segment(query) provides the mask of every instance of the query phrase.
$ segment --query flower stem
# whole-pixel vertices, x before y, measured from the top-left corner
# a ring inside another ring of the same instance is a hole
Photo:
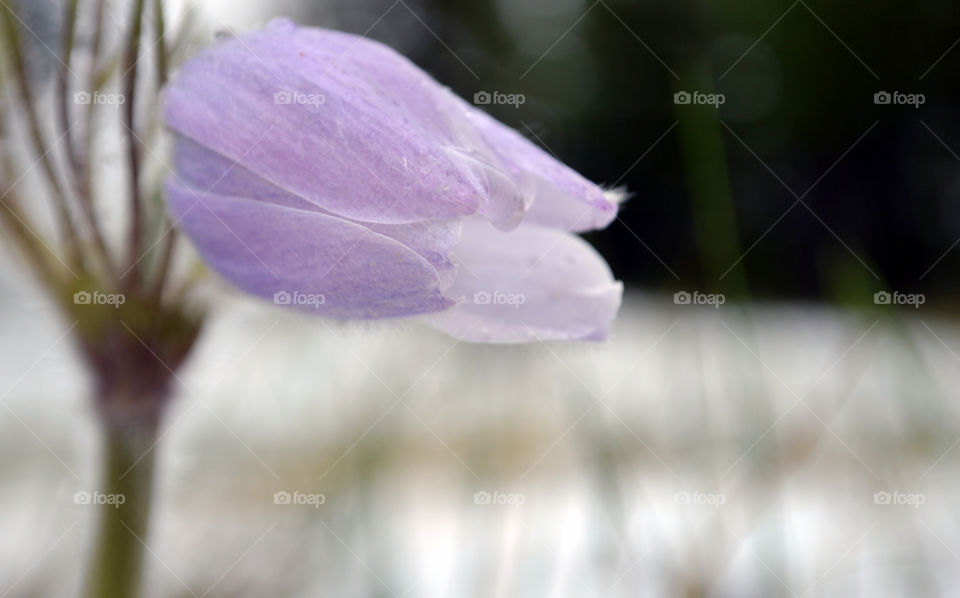
[[[157,413],[132,422],[115,419],[108,416],[102,418],[104,444],[103,451],[102,493],[108,502],[100,507],[99,535],[92,557],[92,567],[89,574],[86,598],[135,598],[139,595],[142,565],[150,511],[153,477],[153,446],[157,438]]]
[[[140,259],[142,250],[143,204],[140,188],[141,162],[140,149],[141,140],[137,134],[135,121],[138,62],[140,58],[140,40],[145,0],[134,0],[129,35],[124,60],[125,71],[121,76],[121,83],[125,100],[123,108],[123,124],[126,129],[127,147],[127,159],[129,175],[131,209],[129,226],[128,271],[130,288],[140,282],[140,271],[134,267]]]
[[[137,598],[140,589],[142,561],[149,544],[148,531],[153,479],[153,456],[157,450],[159,424],[173,396],[172,386],[200,331],[201,320],[178,309],[163,310],[153,306],[147,298],[130,293],[121,307],[85,311],[76,328],[82,354],[94,373],[96,410],[101,428],[103,465],[96,503],[100,505],[98,538],[92,552],[85,598]]]

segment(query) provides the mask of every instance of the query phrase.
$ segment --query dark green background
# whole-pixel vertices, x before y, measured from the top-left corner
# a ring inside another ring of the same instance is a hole
[[[960,37],[960,11],[953,2],[856,2],[743,0],[724,2],[659,1],[549,2],[414,2],[407,0],[307,5],[294,17],[304,22],[364,33],[393,45],[466,98],[481,90],[526,94],[524,106],[487,106],[497,117],[540,141],[591,179],[608,184],[620,180],[635,195],[609,230],[589,236],[621,278],[645,289],[721,291],[764,298],[845,300],[869,303],[874,289],[927,293],[929,302],[948,308],[957,292],[960,245],[929,269],[960,237],[960,161],[936,138],[960,153],[957,76],[960,46],[932,66]],[[675,90],[713,89],[727,94],[722,108],[674,106]],[[923,107],[874,105],[873,94],[883,90],[926,94]],[[677,121],[677,125],[624,176],[625,172]],[[725,276],[720,276],[755,242],[753,249]],[[569,28],[569,32],[525,75],[532,65]],[[797,199],[784,184],[804,200],[783,216]],[[849,151],[807,195],[802,195]],[[661,65],[644,43],[670,68]]]

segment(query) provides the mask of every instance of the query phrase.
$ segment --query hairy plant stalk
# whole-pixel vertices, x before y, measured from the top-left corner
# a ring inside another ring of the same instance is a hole
[[[116,278],[109,250],[103,237],[91,196],[92,192],[81,180],[82,171],[77,149],[75,145],[73,133],[75,123],[71,122],[69,105],[71,94],[68,78],[72,72],[70,68],[72,60],[77,18],[78,0],[68,0],[65,4],[62,45],[62,55],[57,81],[57,113],[68,166],[68,179],[80,206],[80,211],[94,245],[94,254],[100,264],[101,274],[110,279]]]
[[[9,4],[3,3],[1,11],[4,33],[3,38],[7,43],[6,53],[12,63],[13,74],[22,110],[27,118],[27,128],[35,151],[39,157],[38,161],[52,190],[54,205],[61,234],[67,249],[67,261],[78,268],[81,264],[78,233],[74,224],[64,191],[50,157],[52,149],[44,137],[37,111],[37,105],[20,48],[20,20]]]
[[[167,228],[163,233],[163,238],[161,242],[160,256],[155,278],[149,293],[158,304],[162,298],[162,295],[171,266],[174,251],[178,235],[176,230],[165,218],[164,223]],[[154,33],[155,37],[154,48],[156,58],[157,80],[157,89],[160,90],[166,82],[168,73],[166,44],[164,40],[166,34],[162,0],[154,0],[155,24]]]
[[[87,93],[98,93],[118,65],[125,69],[118,78],[126,101],[121,115],[129,181],[130,218],[128,258],[112,259],[96,216],[93,182],[96,101],[82,108],[72,107],[71,70],[78,25],[79,0],[65,0],[64,25],[52,114],[41,114],[20,47],[22,21],[8,2],[0,2],[1,43],[7,58],[0,66],[10,65],[9,79],[26,121],[27,130],[49,184],[61,234],[57,244],[39,234],[15,190],[14,160],[5,146],[0,146],[0,227],[62,312],[77,323],[73,333],[96,384],[93,398],[103,435],[101,483],[95,490],[109,500],[99,505],[99,528],[84,591],[87,598],[137,598],[141,589],[141,572],[149,525],[153,475],[153,455],[159,425],[170,396],[170,385],[200,332],[203,315],[191,313],[178,301],[162,302],[173,249],[174,234],[153,240],[165,242],[158,260],[140,260],[146,229],[141,157],[144,141],[137,135],[135,119],[139,61],[146,53],[140,43],[146,0],[135,0],[123,50],[102,57],[105,0],[93,0],[96,20]],[[157,69],[157,91],[164,85],[169,67],[161,0],[151,0],[150,7],[156,11],[154,55]],[[57,173],[40,123],[52,122],[65,148],[65,172]],[[73,293],[89,289],[121,292],[125,301],[112,307],[75,301]],[[0,138],[7,139],[6,115],[0,115]],[[84,125],[75,131],[71,116],[77,116]],[[87,228],[94,243],[80,243]],[[126,265],[130,277],[118,276],[120,265]]]
[[[46,291],[53,297],[57,297],[62,291],[62,280],[65,268],[58,268],[50,258],[54,256],[42,238],[37,235],[28,215],[21,208],[21,203],[14,190],[16,178],[10,148],[4,144],[0,147],[0,184],[5,189],[0,199],[0,228],[6,232],[5,237],[20,251],[31,270]],[[7,131],[7,121],[0,117],[0,140],[6,139]],[[0,60],[0,81],[4,80],[3,60]]]
[[[61,48],[62,55],[59,64],[57,82],[57,100],[60,131],[63,137],[63,144],[68,163],[74,175],[78,172],[77,153],[73,143],[73,127],[71,126],[69,104],[70,99],[68,78],[71,73],[70,65],[72,60],[77,17],[78,0],[67,0],[64,4],[64,13],[63,32]]]
[[[58,271],[58,267],[48,258],[49,254],[41,239],[35,236],[25,216],[19,208],[18,203],[9,195],[0,201],[0,222],[7,234],[5,235],[21,252],[32,271],[47,292],[56,299],[62,292],[63,286],[63,278]]]
[[[157,77],[157,88],[161,89],[166,82],[168,73],[168,52],[164,39],[166,34],[165,27],[165,21],[163,11],[163,0],[154,0],[154,33],[155,37],[154,46],[154,50],[156,59]]]
[[[96,103],[90,102],[86,107],[84,115],[85,128],[82,132],[84,136],[77,156],[81,182],[84,191],[83,198],[93,203],[93,188],[91,162],[91,158],[93,150],[93,125]],[[103,33],[103,24],[105,4],[105,0],[96,0],[94,11],[94,25],[89,70],[86,76],[86,91],[92,94],[99,91],[103,77],[100,73],[100,63]]]
[[[127,143],[127,160],[130,192],[130,212],[127,272],[129,279],[128,287],[135,286],[142,277],[138,269],[133,267],[139,261],[142,248],[143,220],[143,199],[140,189],[140,140],[136,133],[135,116],[138,63],[140,56],[140,41],[145,0],[135,0],[132,11],[130,28],[124,63],[125,70],[121,76],[123,91],[125,98],[123,114],[123,121]]]

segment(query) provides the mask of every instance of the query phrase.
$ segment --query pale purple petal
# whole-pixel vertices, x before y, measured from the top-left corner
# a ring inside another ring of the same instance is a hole
[[[435,269],[440,279],[440,288],[445,289],[451,285],[457,274],[458,268],[451,259],[454,249],[461,240],[461,220],[434,220],[416,223],[395,225],[358,223],[375,232],[395,240],[412,250],[428,261]]]
[[[453,303],[442,296],[437,271],[428,261],[399,242],[351,222],[314,211],[299,210],[251,200],[199,193],[170,180],[166,187],[171,216],[194,241],[196,248],[207,263],[228,280],[245,291],[273,300],[277,293],[300,294],[304,296],[322,297],[322,301],[306,302],[300,306],[320,315],[344,319],[362,319],[404,316],[440,311]]]
[[[175,181],[194,189],[201,195],[205,193],[234,197],[241,197],[272,204],[333,215],[302,198],[267,182],[242,166],[210,152],[189,139],[176,135],[174,147],[174,162],[177,174]],[[381,224],[350,220],[354,223],[398,241],[425,258],[439,272],[442,288],[448,287],[457,269],[449,259],[460,238],[460,220],[431,220],[406,224]]]
[[[614,279],[606,263],[589,244],[573,234],[526,223],[511,232],[498,231],[483,220],[469,219],[464,222],[461,242],[455,252],[455,260],[460,266],[457,278],[444,294],[459,301],[457,305],[428,319],[433,326],[457,338],[477,342],[528,342],[532,340],[604,340],[621,303],[622,284]]]
[[[618,208],[615,194],[607,192],[552,156],[516,131],[479,110],[470,111],[472,122],[484,136],[492,150],[501,158],[502,162],[510,165],[513,176],[519,182],[521,189],[533,196],[524,221],[579,232],[604,228],[610,224],[616,216]]]
[[[433,136],[455,162],[470,175],[481,190],[478,213],[485,216],[499,228],[507,230],[519,224],[529,203],[510,172],[510,166],[490,151],[482,132],[473,127],[468,113],[477,110],[430,77],[414,64],[383,44],[338,31],[297,27],[286,20],[278,19],[271,23],[271,28],[292,36],[299,48],[307,49],[319,62],[320,68],[308,69],[303,75],[321,84],[333,76],[347,88],[359,90],[384,112],[403,114],[402,118]]]
[[[183,135],[175,134],[173,147],[175,174],[174,179],[183,185],[202,193],[209,192],[219,195],[241,197],[278,205],[302,209],[323,211],[317,205],[278,186],[265,180],[234,160],[227,159]]]
[[[482,212],[506,229],[516,224],[522,216],[524,202],[515,188],[489,176],[488,171],[458,157],[457,129],[466,118],[448,91],[399,54],[372,40],[327,31],[274,25],[263,31],[219,43],[187,63],[166,93],[166,122],[176,132],[271,183],[334,214],[365,222],[402,223],[428,219],[449,219]],[[276,103],[278,97],[290,99],[290,103]]]

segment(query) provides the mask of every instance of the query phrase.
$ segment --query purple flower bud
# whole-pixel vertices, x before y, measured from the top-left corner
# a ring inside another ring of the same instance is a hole
[[[601,257],[573,233],[605,227],[617,216],[617,193],[606,192],[507,127],[455,95],[402,56],[380,43],[350,34],[295,26],[287,21],[274,21],[264,30],[219,42],[186,63],[165,92],[165,119],[175,138],[175,174],[166,185],[169,211],[211,267],[242,290],[336,319],[368,319],[429,314],[426,321],[455,337],[478,342],[520,342],[537,339],[604,339],[621,302],[622,289]]]

